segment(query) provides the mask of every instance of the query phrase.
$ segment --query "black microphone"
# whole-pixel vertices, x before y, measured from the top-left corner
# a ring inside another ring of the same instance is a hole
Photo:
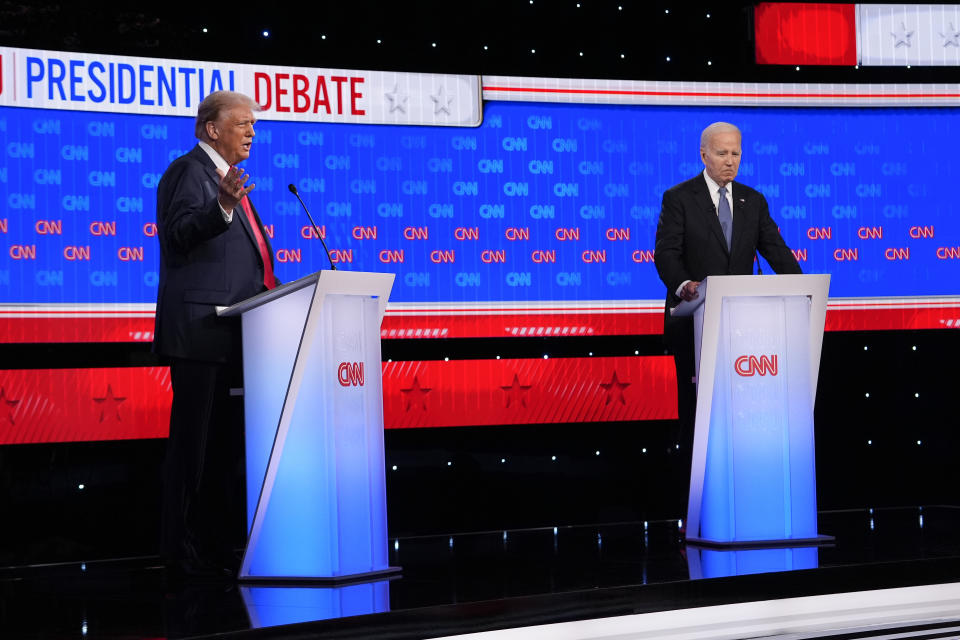
[[[312,225],[317,235],[320,240],[328,258],[332,270],[336,270],[336,266],[326,245],[322,234],[319,228],[316,224],[302,199],[299,195],[298,191],[294,184],[288,184],[288,189],[298,198]]]
[[[755,250],[755,259],[757,267],[757,275],[763,275],[763,274],[759,257],[758,251]]]

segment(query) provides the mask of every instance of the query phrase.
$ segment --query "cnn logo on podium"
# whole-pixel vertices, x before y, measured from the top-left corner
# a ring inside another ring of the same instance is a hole
[[[338,381],[340,385],[345,387],[354,386],[364,386],[364,364],[361,362],[341,362],[338,367],[337,372]]]
[[[743,355],[736,359],[734,363],[734,367],[737,374],[744,377],[748,377],[756,375],[764,376],[767,375],[774,376],[778,375],[778,355],[762,355],[758,356],[752,355]]]

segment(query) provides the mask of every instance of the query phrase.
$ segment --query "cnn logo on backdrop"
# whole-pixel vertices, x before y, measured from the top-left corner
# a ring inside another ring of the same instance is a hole
[[[752,355],[743,355],[736,359],[734,363],[734,367],[737,374],[744,377],[748,377],[756,375],[764,376],[769,375],[774,376],[778,375],[778,355],[762,355],[758,356]]]
[[[339,384],[344,387],[355,386],[364,386],[364,364],[361,362],[343,362],[338,365],[337,373]]]

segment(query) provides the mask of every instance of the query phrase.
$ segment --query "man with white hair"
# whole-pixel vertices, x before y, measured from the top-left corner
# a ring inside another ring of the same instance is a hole
[[[238,542],[237,528],[242,532],[242,491],[237,491],[236,479],[242,478],[243,432],[241,414],[230,406],[229,389],[240,382],[240,326],[236,319],[219,318],[214,307],[228,306],[275,286],[272,252],[267,234],[248,196],[254,185],[247,185],[248,175],[236,165],[250,156],[258,106],[249,96],[222,90],[206,97],[199,106],[194,130],[199,144],[168,167],[157,188],[157,234],[161,250],[154,344],[154,351],[169,360],[173,395],[167,453],[164,469],[161,552],[164,563],[177,574],[227,578],[235,564],[231,547]]]
[[[742,135],[738,128],[730,123],[716,122],[703,129],[700,144],[700,154],[705,168],[702,173],[664,192],[655,243],[655,266],[667,289],[664,335],[666,344],[674,355],[677,374],[679,431],[677,442],[688,463],[682,483],[689,482],[689,462],[692,451],[696,402],[693,324],[691,317],[672,317],[668,311],[684,300],[697,299],[699,282],[711,275],[748,275],[753,273],[755,255],[759,252],[777,273],[801,274],[799,264],[779,233],[777,225],[771,218],[766,200],[761,193],[734,180],[740,166]]]

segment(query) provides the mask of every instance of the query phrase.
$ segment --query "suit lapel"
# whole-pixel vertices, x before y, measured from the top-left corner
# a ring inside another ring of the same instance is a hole
[[[241,204],[238,204],[233,211],[234,218],[239,220],[249,239],[259,253],[259,247],[256,240],[256,237],[251,226],[251,224]],[[252,201],[251,203],[251,209],[252,207]]]
[[[248,201],[255,220],[268,252],[271,252],[270,242],[258,213],[252,201],[248,195]],[[242,210],[242,205],[238,205],[236,209],[240,214],[245,223],[244,227],[247,231],[259,254],[259,244],[247,218],[246,213]]]
[[[726,242],[713,201],[705,180],[702,175],[693,180],[693,191],[705,224],[710,228],[715,238],[720,245],[723,251],[727,252],[727,247]],[[736,228],[736,222],[734,222],[734,231]],[[734,215],[734,221],[736,221],[736,215]]]
[[[732,193],[733,205],[733,224],[731,242],[731,254],[738,245],[738,241],[743,233],[743,229],[748,226],[748,222],[749,212],[747,206],[746,191],[742,188],[738,188],[737,183],[731,183],[734,185]]]
[[[251,226],[251,222],[243,209],[242,205],[239,204],[234,210],[234,217],[239,219],[242,223],[243,228],[246,232],[248,238],[253,246],[259,262],[261,266],[265,266],[263,263],[264,258],[254,232]],[[272,255],[272,250],[269,239],[261,225],[258,225],[265,245],[267,255]],[[248,200],[255,221],[260,219],[252,202],[248,196]]]
[[[239,217],[243,224],[244,229],[253,246],[262,266],[263,264],[263,256],[260,251],[260,247],[255,234],[251,227],[251,223],[241,205],[238,205],[234,211],[234,215]],[[265,246],[266,254],[272,256],[272,248],[269,237],[264,228],[252,200],[248,196],[248,200],[255,222],[258,226],[259,230]],[[273,261],[271,257],[271,266]]]

